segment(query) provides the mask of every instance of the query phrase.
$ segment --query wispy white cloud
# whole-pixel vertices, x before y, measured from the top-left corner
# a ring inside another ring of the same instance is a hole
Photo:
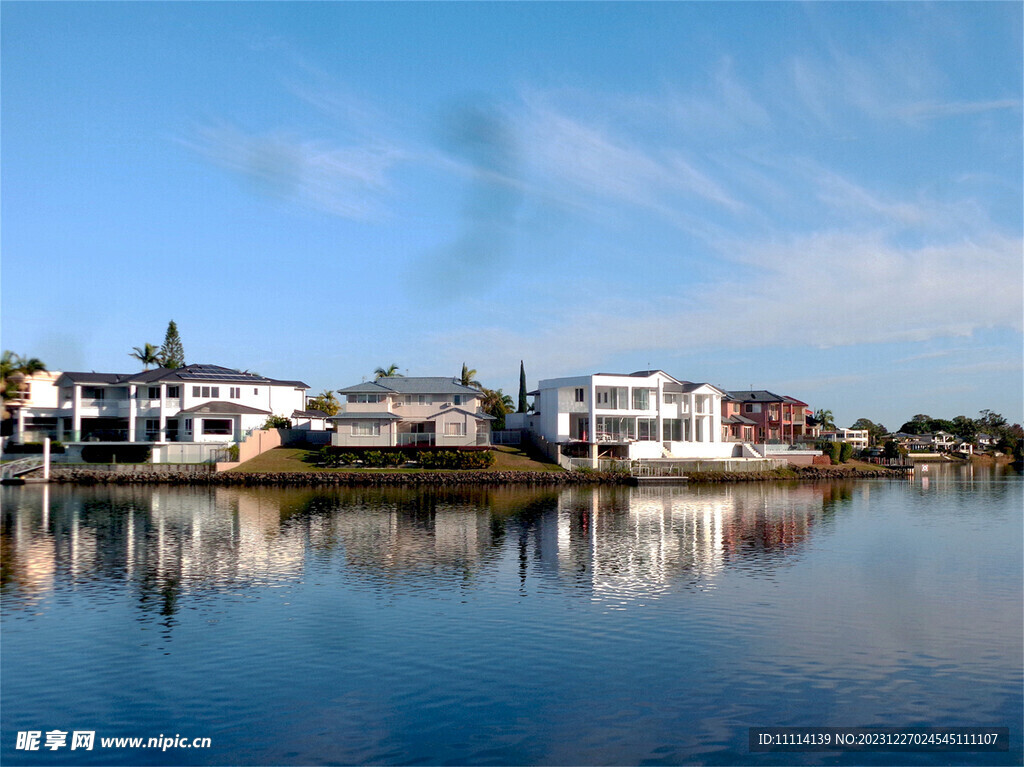
[[[694,293],[661,291],[634,302],[621,298],[615,307],[587,310],[575,304],[556,314],[550,311],[541,327],[520,332],[483,328],[449,342],[480,347],[469,338],[495,336],[496,348],[531,348],[553,374],[593,368],[618,354],[643,349],[666,353],[713,348],[766,348],[799,344],[824,348],[880,343],[922,342],[945,337],[967,337],[986,328],[1009,328],[1021,332],[1021,239],[1001,237],[910,249],[896,248],[877,235],[841,232],[816,234],[768,244],[752,243],[747,247],[751,263],[761,264],[758,275]]]
[[[1020,111],[1023,102],[1019,99],[1006,98],[989,100],[971,101],[928,102],[911,103],[897,109],[897,113],[911,121],[943,118],[953,116],[977,114],[987,112],[1005,110],[1011,110]]]
[[[373,144],[338,146],[281,132],[260,135],[250,134],[226,123],[199,129],[196,136],[186,144],[216,165],[239,174],[250,181],[256,189],[330,214],[352,219],[377,219],[386,216],[385,196],[392,190],[388,173],[408,156],[395,146]]]

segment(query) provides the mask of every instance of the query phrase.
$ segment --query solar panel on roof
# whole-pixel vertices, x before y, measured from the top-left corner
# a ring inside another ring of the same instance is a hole
[[[266,381],[265,377],[251,373],[245,373],[215,365],[203,365],[191,365],[177,373],[178,377],[184,380],[208,380],[249,382],[254,381]]]

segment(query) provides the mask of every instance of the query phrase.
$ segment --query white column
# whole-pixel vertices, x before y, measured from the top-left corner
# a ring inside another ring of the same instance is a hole
[[[80,442],[82,438],[81,431],[81,384],[73,384],[72,417],[73,421],[72,428],[73,432],[72,439]]]
[[[596,408],[596,383],[592,375],[590,379],[588,409],[588,442],[593,445],[596,445],[596,416],[595,412]],[[596,457],[596,453],[595,455],[591,457]]]
[[[160,399],[159,422],[159,441],[164,442],[166,439],[166,399],[167,383],[160,383]]]
[[[664,442],[662,405],[663,405],[663,382],[659,377],[655,394],[656,400],[655,406],[657,415],[656,428],[657,430],[656,437],[660,444]]]
[[[19,444],[24,442],[24,407],[19,407],[15,410],[16,418],[16,440]]]
[[[130,384],[128,392],[128,442],[136,442],[137,389],[135,384]]]
[[[45,436],[43,444],[43,480],[48,481],[50,477],[50,438]]]

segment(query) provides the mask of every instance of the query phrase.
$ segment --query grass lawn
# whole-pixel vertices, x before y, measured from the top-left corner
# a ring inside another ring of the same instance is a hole
[[[229,471],[252,473],[266,472],[373,471],[422,471],[418,469],[355,469],[349,468],[327,469],[316,466],[316,451],[297,448],[286,448],[280,447],[267,451]],[[563,471],[558,465],[549,463],[531,456],[518,447],[508,446],[494,446],[495,463],[486,471]]]

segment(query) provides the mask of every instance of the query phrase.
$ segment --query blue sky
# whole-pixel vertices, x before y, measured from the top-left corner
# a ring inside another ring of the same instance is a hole
[[[314,390],[347,386],[392,362],[411,375],[456,375],[466,360],[485,385],[515,394],[521,358],[529,379],[652,368],[730,389],[767,388],[833,411],[842,426],[864,416],[894,428],[917,412],[945,418],[989,408],[1022,421],[1022,6],[1018,3],[417,3],[4,3],[2,11],[2,347],[41,358],[52,368],[129,372],[131,347],[161,342],[169,319],[177,321],[188,359],[306,380]]]

